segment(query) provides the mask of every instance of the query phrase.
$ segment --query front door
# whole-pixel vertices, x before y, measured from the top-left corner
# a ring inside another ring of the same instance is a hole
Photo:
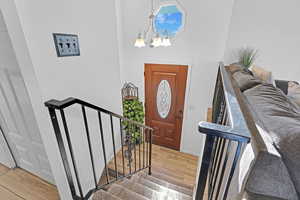
[[[159,145],[171,148],[176,150],[180,150],[180,146],[182,126],[184,107],[185,93],[188,67],[180,65],[172,65],[150,64],[145,64],[145,94],[146,116],[146,124],[154,129],[153,139],[153,143]]]

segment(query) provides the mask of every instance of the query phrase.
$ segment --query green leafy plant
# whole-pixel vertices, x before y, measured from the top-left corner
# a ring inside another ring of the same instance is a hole
[[[143,103],[136,99],[127,99],[123,101],[123,113],[124,117],[137,122],[144,124],[144,119],[145,115],[144,110]],[[131,134],[131,139],[133,143],[136,143],[141,142],[141,128],[136,125],[128,121],[123,121],[123,126],[126,131],[127,134]]]
[[[248,47],[244,48],[243,48],[239,50],[239,52],[238,59],[239,59],[238,63],[247,69],[248,69],[252,66],[255,61],[257,57],[257,52],[259,52],[255,49]]]

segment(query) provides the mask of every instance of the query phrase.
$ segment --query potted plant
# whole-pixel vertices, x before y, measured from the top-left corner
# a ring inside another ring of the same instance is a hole
[[[241,48],[238,53],[238,64],[245,68],[245,70],[247,70],[248,71],[249,69],[254,63],[257,57],[257,50],[249,47],[245,47],[247,48]]]
[[[142,124],[144,124],[144,119],[145,115],[144,110],[143,103],[141,102],[137,99],[124,99],[123,102],[123,111],[124,117]],[[127,121],[123,121],[124,130],[125,130],[127,134],[131,134],[131,142],[135,144],[140,144],[142,141],[142,135],[140,127],[131,123]]]

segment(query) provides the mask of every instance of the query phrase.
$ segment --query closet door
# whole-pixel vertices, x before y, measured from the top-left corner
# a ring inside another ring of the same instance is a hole
[[[13,157],[11,150],[8,145],[8,143],[2,130],[0,126],[0,164],[2,164],[9,168],[13,168],[16,167],[16,164]]]
[[[17,163],[17,166],[22,168],[48,181],[53,183],[53,180],[49,162],[43,145],[39,130],[34,115],[29,97],[24,82],[20,73],[16,71],[0,70],[0,125],[7,139]]]

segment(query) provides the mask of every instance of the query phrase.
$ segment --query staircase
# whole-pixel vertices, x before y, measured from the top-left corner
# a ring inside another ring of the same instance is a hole
[[[160,147],[156,147],[152,142],[153,129],[149,127],[130,120],[97,106],[76,98],[69,98],[61,101],[57,100],[48,100],[45,104],[48,109],[58,144],[68,183],[72,196],[74,200],[98,200],[102,199],[107,200],[148,200],[152,199],[157,200],[192,200],[192,195],[191,178],[196,177],[193,173],[195,159],[190,159],[190,156],[180,154],[179,152],[166,149],[159,151]],[[85,146],[74,145],[72,140],[74,135],[83,133],[75,129],[70,129],[69,125],[72,120],[78,122],[78,118],[70,116],[73,113],[66,113],[71,109],[75,109],[76,112],[81,111],[82,115],[83,132],[86,139]],[[82,159],[76,157],[76,151],[83,149],[88,150],[87,159],[84,163],[89,169],[92,176],[86,177],[84,183],[77,163],[83,164]],[[133,142],[131,136],[128,132],[137,132],[140,138],[138,142]],[[104,169],[100,178],[97,173],[99,161],[104,163]],[[93,129],[90,123],[99,121],[97,127],[93,124]],[[95,157],[97,151],[100,152],[101,156]]]
[[[174,184],[171,180],[164,175],[154,171],[152,175],[148,175],[147,173],[142,171],[134,175],[129,178],[123,179],[114,183],[104,190],[100,190],[96,192],[92,199],[95,200],[192,200],[192,190],[188,188]]]
[[[105,109],[79,99],[70,98],[61,101],[53,99],[48,101],[44,104],[48,109],[62,160],[70,192],[74,200],[97,200],[101,199],[108,200],[148,200],[153,199],[180,200],[195,199],[199,200],[208,199],[227,199],[230,185],[242,151],[242,146],[250,142],[250,135],[247,124],[239,103],[245,104],[241,97],[239,89],[233,84],[232,78],[221,62],[219,69],[213,104],[213,109],[209,111],[208,122],[200,122],[198,128],[201,133],[206,134],[205,144],[201,164],[196,178],[196,172],[198,161],[190,156],[183,156],[173,151],[166,149],[158,151],[152,143],[154,129],[131,120]],[[79,133],[80,136],[85,135],[85,145],[74,145],[72,141],[74,132],[69,131],[68,118],[77,121],[83,119],[84,131]],[[91,177],[81,177],[79,172],[83,169],[78,166],[78,162],[89,167]],[[87,151],[85,162],[82,162],[82,156],[78,159],[75,152],[85,147]],[[82,114],[81,119],[73,113],[67,116],[64,112],[72,107],[77,112],[81,110]],[[102,170],[97,163],[104,163],[104,170],[99,180],[98,170]],[[92,113],[97,119],[91,120],[86,112]],[[132,140],[132,134],[139,135],[139,140]],[[95,123],[99,124],[99,131],[95,131]],[[102,154],[100,159],[95,156],[96,152]],[[90,125],[91,121],[94,125],[92,130]],[[191,192],[195,187],[195,193]],[[232,143],[237,144],[235,148]],[[81,182],[83,178],[87,180]],[[188,188],[184,186],[192,186]]]

